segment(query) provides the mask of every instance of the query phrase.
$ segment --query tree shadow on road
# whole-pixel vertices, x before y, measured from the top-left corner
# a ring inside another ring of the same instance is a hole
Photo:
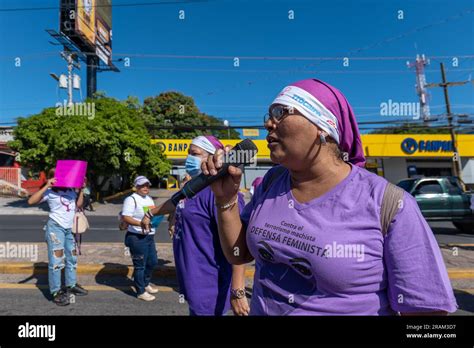
[[[33,265],[33,271],[31,275],[24,279],[18,282],[20,284],[24,284],[34,280],[34,284],[42,294],[48,301],[52,301],[52,296],[49,290],[48,281],[48,262],[35,262]],[[61,275],[62,282],[65,279],[64,274],[64,268]]]
[[[12,201],[7,202],[5,205],[7,207],[17,208],[34,209],[40,209],[44,211],[49,211],[49,208],[47,203],[42,203],[38,205],[32,206],[29,205],[26,198],[19,198],[19,199]]]

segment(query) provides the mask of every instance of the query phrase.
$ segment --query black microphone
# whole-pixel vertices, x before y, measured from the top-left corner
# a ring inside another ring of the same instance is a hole
[[[255,144],[249,139],[245,139],[237,144],[226,154],[224,156],[227,161],[224,161],[223,165],[219,170],[216,175],[213,176],[202,173],[190,180],[181,190],[174,194],[171,198],[172,203],[176,206],[181,199],[187,198],[191,198],[217,180],[229,174],[227,169],[230,165],[243,168],[243,165],[252,163],[253,159],[257,155],[258,150]]]

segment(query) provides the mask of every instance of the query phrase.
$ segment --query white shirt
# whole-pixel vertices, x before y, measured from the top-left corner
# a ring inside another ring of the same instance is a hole
[[[63,191],[62,190],[55,192],[50,188],[45,191],[41,200],[41,203],[47,201],[50,209],[49,217],[56,222],[62,227],[66,229],[72,228],[73,224],[76,207],[77,194],[74,190],[70,189]]]
[[[151,209],[155,207],[153,200],[149,195],[144,197],[138,194],[134,193],[128,197],[124,201],[121,215],[131,217],[139,223],[143,218],[148,209]],[[129,225],[128,230],[129,232],[143,234],[141,226],[137,226]],[[155,228],[151,228],[151,232],[148,234],[155,234]]]

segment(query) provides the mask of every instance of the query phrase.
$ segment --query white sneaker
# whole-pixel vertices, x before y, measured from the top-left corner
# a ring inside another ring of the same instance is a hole
[[[156,288],[155,288],[150,285],[146,286],[148,287],[145,287],[146,292],[150,293],[148,294],[153,294],[158,293],[159,290]]]
[[[145,301],[151,301],[155,300],[155,296],[152,295],[147,292],[145,292],[142,294],[137,296],[137,298]]]

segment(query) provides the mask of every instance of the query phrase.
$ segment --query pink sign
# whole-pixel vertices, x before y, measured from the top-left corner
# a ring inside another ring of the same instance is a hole
[[[74,160],[58,160],[56,165],[55,174],[56,182],[54,186],[58,187],[81,188],[83,185],[88,163],[84,161]]]

